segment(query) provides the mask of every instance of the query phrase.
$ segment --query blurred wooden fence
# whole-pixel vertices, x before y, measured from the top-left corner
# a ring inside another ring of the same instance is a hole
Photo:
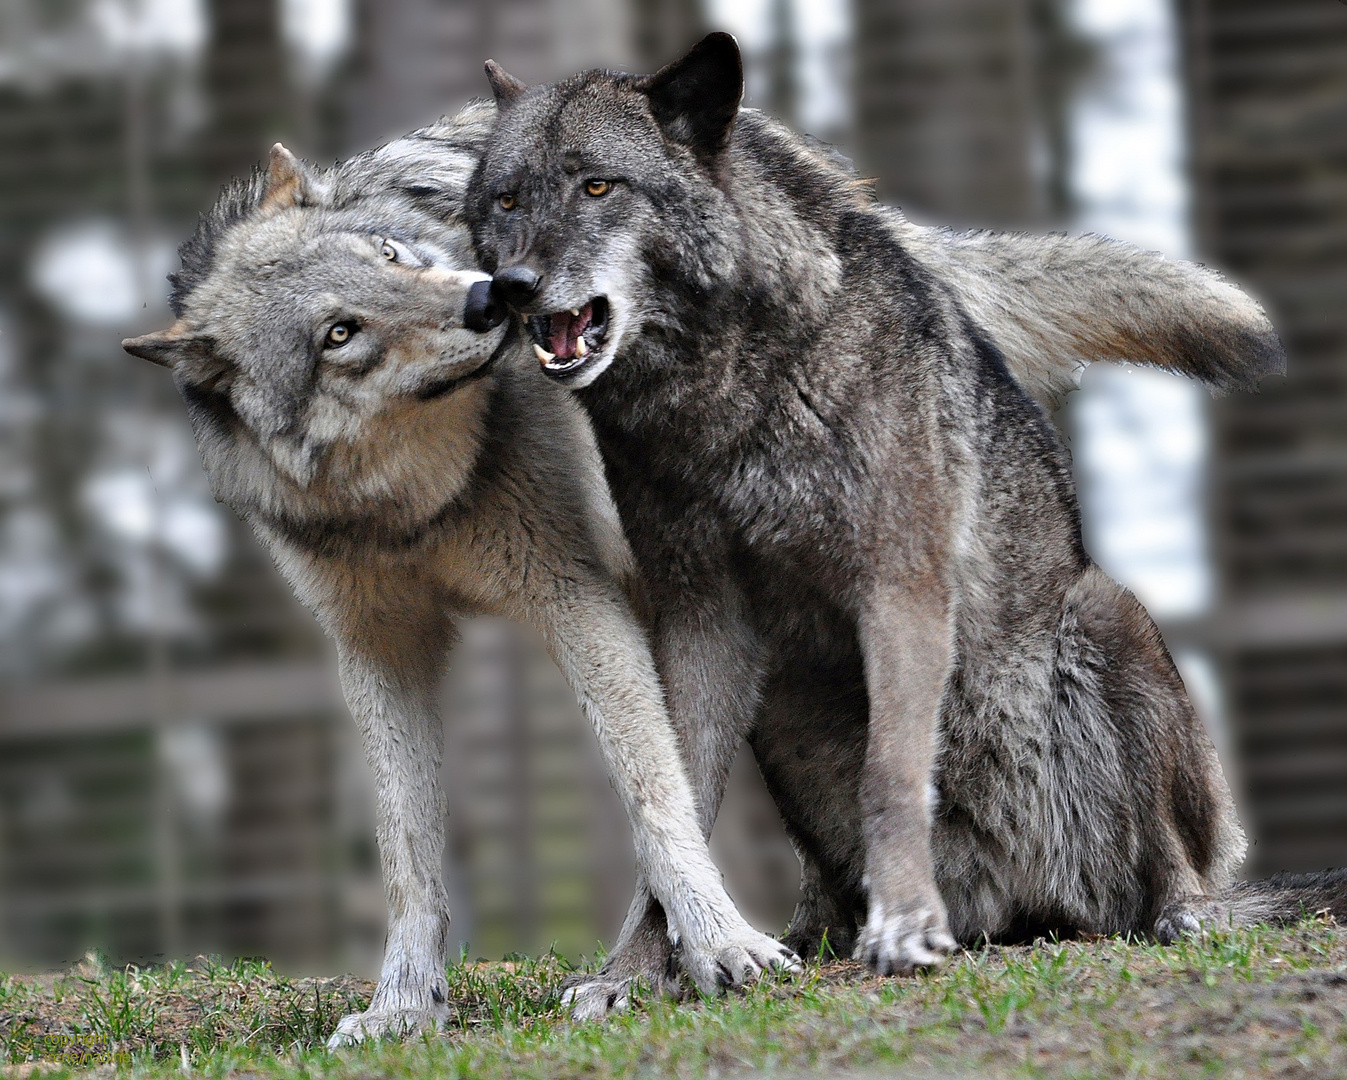
[[[129,368],[116,339],[147,326],[77,325],[36,294],[30,269],[37,245],[69,221],[112,220],[142,248],[160,235],[183,236],[223,179],[252,167],[275,137],[327,159],[430,119],[482,90],[480,60],[490,54],[529,79],[599,60],[651,65],[675,54],[698,30],[695,0],[587,0],[583,15],[545,0],[358,0],[354,47],[321,87],[295,80],[273,0],[207,0],[205,44],[195,66],[153,66],[72,45],[19,79],[0,74],[0,138],[23,151],[0,156],[0,404],[0,544],[40,515],[100,624],[79,646],[48,647],[42,624],[10,630],[5,647],[33,664],[0,693],[0,957],[45,964],[68,960],[92,942],[127,960],[213,949],[368,969],[381,944],[383,909],[372,837],[370,783],[316,631],[243,528],[226,524],[228,555],[209,581],[166,565],[196,622],[184,628],[136,626],[113,617],[134,586],[84,501],[87,481],[120,450],[103,437],[111,419],[183,427],[181,408],[161,372]],[[1180,630],[1220,655],[1252,809],[1259,870],[1347,862],[1347,250],[1347,6],[1325,0],[1183,0],[1203,250],[1266,298],[1292,350],[1292,378],[1257,397],[1234,397],[1215,406],[1213,529],[1224,589],[1218,618]],[[444,693],[455,930],[477,956],[557,944],[572,953],[613,932],[626,900],[630,860],[626,830],[569,692],[530,636],[497,623],[471,622]],[[1061,0],[856,0],[856,146],[896,199],[933,221],[1044,224],[1067,214],[1065,120],[1080,47],[1063,25]],[[741,761],[716,841],[737,897],[763,926],[779,930],[792,901],[795,864],[747,759]],[[11,0],[2,21],[41,0]],[[55,26],[53,12],[12,25]]]
[[[1290,353],[1288,378],[1268,380],[1259,396],[1240,394],[1213,403],[1212,529],[1221,581],[1220,608],[1210,621],[1209,637],[1221,656],[1225,693],[1240,757],[1254,846],[1250,871],[1306,870],[1347,863],[1347,4],[1311,0],[1187,0],[1183,3],[1198,232],[1204,254],[1265,301]]]
[[[261,953],[292,964],[339,958],[367,969],[382,942],[383,904],[373,843],[371,783],[330,668],[319,664],[270,664],[31,687],[0,696],[0,955],[30,962],[71,959],[88,942],[98,942],[119,959],[145,959],[204,951]],[[505,623],[469,622],[444,694],[451,845],[446,871],[454,893],[455,938],[483,956],[556,945],[571,954],[592,951],[597,938],[611,935],[630,895],[631,853],[625,825],[570,692],[533,637]]]

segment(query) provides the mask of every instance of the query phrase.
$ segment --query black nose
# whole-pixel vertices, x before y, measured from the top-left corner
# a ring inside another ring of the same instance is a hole
[[[497,271],[493,279],[493,288],[497,295],[510,305],[517,308],[523,308],[536,296],[542,280],[542,275],[532,267],[522,264],[517,264]]]
[[[506,307],[496,296],[490,280],[479,280],[469,287],[463,318],[465,327],[476,332],[485,332],[498,326],[506,317]]]

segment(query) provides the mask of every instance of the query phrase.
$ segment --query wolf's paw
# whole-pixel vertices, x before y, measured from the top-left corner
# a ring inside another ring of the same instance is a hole
[[[387,1037],[402,1038],[425,1031],[435,1031],[448,1017],[447,1007],[441,1011],[414,1009],[376,1010],[350,1014],[341,1019],[327,1043],[327,1050],[332,1051],[368,1040],[375,1040]]]
[[[922,908],[909,913],[886,916],[872,909],[870,918],[860,933],[853,955],[854,959],[863,961],[881,975],[911,975],[914,971],[939,967],[956,948],[957,944],[944,925],[944,918],[932,909]]]
[[[630,1008],[632,996],[637,980],[630,976],[606,975],[601,971],[593,975],[577,978],[562,988],[561,1004],[568,1009],[572,1022],[582,1022],[603,1019],[612,1014],[625,1012]]]
[[[720,942],[695,948],[685,944],[679,949],[679,961],[700,991],[707,994],[717,994],[728,988],[742,986],[770,971],[797,973],[803,970],[802,961],[790,947],[765,934],[761,934],[745,924],[743,928]]]
[[[1190,896],[1166,906],[1155,925],[1153,933],[1158,942],[1164,945],[1171,945],[1185,938],[1197,938],[1205,935],[1213,928],[1230,925],[1230,914],[1225,905],[1216,898],[1207,896]]]
[[[598,972],[578,973],[567,978],[562,985],[561,1004],[568,1008],[572,1021],[579,1022],[601,1019],[609,1015],[627,1011],[638,994],[651,994],[674,996],[678,994],[678,980],[667,950],[657,956],[634,956],[615,952]]]
[[[1157,922],[1154,931],[1155,937],[1161,944],[1170,945],[1185,937],[1200,937],[1203,933],[1203,927],[1199,918],[1191,911],[1181,909],[1166,912]]]

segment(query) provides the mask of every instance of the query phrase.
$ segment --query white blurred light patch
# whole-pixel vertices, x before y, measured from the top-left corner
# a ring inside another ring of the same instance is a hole
[[[850,73],[844,60],[851,31],[850,7],[846,0],[789,0],[791,24],[800,66],[796,74],[798,82],[798,123],[806,132],[819,133],[845,126],[850,115]],[[711,0],[707,6],[714,28],[734,34],[749,59],[747,74],[749,104],[764,90],[762,65],[758,62],[772,46],[773,8],[775,0]]]
[[[78,322],[96,324],[121,324],[133,318],[147,304],[149,289],[158,287],[175,265],[173,245],[163,241],[152,242],[140,253],[125,230],[112,220],[96,219],[62,226],[47,234],[37,245],[31,261],[30,278],[37,291],[67,317]]]
[[[1075,456],[1085,517],[1087,547],[1105,569],[1128,585],[1156,617],[1190,616],[1202,612],[1211,602],[1212,585],[1202,521],[1202,479],[1207,448],[1199,393],[1186,383],[1160,371],[1099,364],[1085,370],[1081,392],[1072,403]]]
[[[110,531],[138,547],[157,540],[191,571],[208,578],[219,570],[226,554],[226,539],[218,511],[189,496],[161,495],[148,472],[127,469],[94,476],[87,482],[84,493],[86,506]]]
[[[324,77],[349,47],[351,35],[351,0],[282,0],[281,7],[282,32],[287,45],[299,60],[301,70],[310,81],[317,81]]]
[[[1088,548],[1104,569],[1134,591],[1145,606],[1160,619],[1198,615],[1210,607],[1214,594],[1204,523],[1203,481],[1206,453],[1205,390],[1188,380],[1150,369],[1096,365],[1088,369],[1068,405]],[[1182,110],[1173,15],[1165,0],[1077,0],[1073,13],[1077,27],[1100,44],[1107,78],[1075,106],[1073,188],[1081,208],[1076,225],[1182,258],[1189,254],[1187,191],[1183,176]]]
[[[60,539],[49,517],[36,508],[18,507],[7,512],[0,524],[0,634],[9,635],[16,633],[39,607],[50,605],[69,588],[67,567],[57,554],[61,551]]]
[[[219,830],[230,800],[230,785],[225,750],[218,729],[207,721],[188,719],[172,725],[163,733],[160,750],[174,782],[177,798],[188,824],[194,831],[212,833]]]
[[[122,51],[170,53],[184,59],[191,59],[199,53],[206,41],[207,29],[203,0],[95,0],[90,9],[90,16],[112,50]]]

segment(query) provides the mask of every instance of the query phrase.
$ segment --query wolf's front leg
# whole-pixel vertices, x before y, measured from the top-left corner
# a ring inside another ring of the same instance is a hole
[[[446,805],[439,778],[444,735],[434,702],[452,630],[438,611],[424,610],[415,618],[416,601],[408,598],[408,607],[394,613],[371,613],[338,640],[341,678],[345,698],[355,718],[377,786],[377,837],[389,919],[381,976],[367,1011],[343,1017],[328,1043],[329,1048],[387,1035],[401,1036],[441,1025],[449,1018],[446,981],[450,916],[442,874]]]
[[[955,948],[944,903],[935,885],[930,839],[932,782],[939,727],[939,712],[952,655],[952,632],[945,598],[899,588],[890,594],[873,597],[859,628],[870,704],[870,719],[861,789],[862,824],[865,846],[865,884],[868,895],[867,920],[856,941],[855,954],[882,974],[903,974],[939,965]]]
[[[787,947],[750,927],[729,898],[706,845],[736,748],[754,713],[758,677],[746,645],[703,632],[677,636],[668,680],[670,708],[690,719],[675,736],[642,630],[614,587],[592,586],[569,597],[559,618],[554,613],[545,632],[560,667],[568,676],[595,731],[612,782],[629,815],[642,883],[618,943],[599,975],[579,980],[567,990],[574,1014],[584,1019],[623,1005],[632,982],[641,979],[658,989],[670,985],[670,945],[675,942],[683,968],[705,993],[743,984],[771,967],[796,969],[800,961]],[[702,626],[721,626],[715,621],[693,620]],[[683,769],[685,751],[693,782]]]

